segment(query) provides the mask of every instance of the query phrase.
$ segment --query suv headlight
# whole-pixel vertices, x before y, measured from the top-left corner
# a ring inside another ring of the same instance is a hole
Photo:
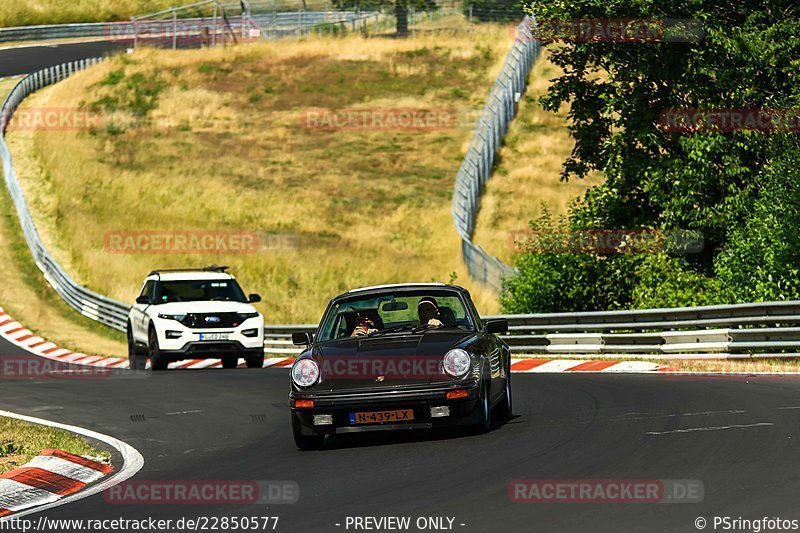
[[[445,354],[443,361],[443,368],[446,373],[454,377],[458,377],[462,376],[468,372],[471,366],[471,359],[468,353],[462,349],[452,349]]]
[[[291,375],[294,382],[301,387],[309,387],[318,381],[320,373],[318,365],[313,359],[301,359],[294,364],[291,371]]]
[[[158,314],[158,318],[170,320],[174,320],[180,322],[181,322],[185,319],[186,315],[184,314]]]

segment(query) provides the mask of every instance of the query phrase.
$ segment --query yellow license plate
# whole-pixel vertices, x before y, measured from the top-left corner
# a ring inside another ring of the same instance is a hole
[[[375,411],[371,412],[354,412],[350,413],[350,421],[352,425],[361,424],[381,423],[390,422],[399,422],[410,421],[414,419],[414,414],[412,409],[403,409],[401,410]]]

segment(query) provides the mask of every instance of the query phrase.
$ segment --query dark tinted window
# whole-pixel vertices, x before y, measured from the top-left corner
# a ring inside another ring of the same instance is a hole
[[[232,279],[226,280],[196,280],[162,281],[158,283],[156,290],[156,303],[160,304],[174,302],[197,301],[227,301],[246,302],[246,297],[237,282]]]

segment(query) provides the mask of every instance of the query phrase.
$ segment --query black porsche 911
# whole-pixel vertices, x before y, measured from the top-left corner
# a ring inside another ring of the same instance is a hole
[[[502,418],[510,418],[512,410],[509,347],[498,335],[507,331],[509,323],[502,319],[483,321],[478,314],[467,290],[457,286],[437,283],[422,283],[371,287],[353,290],[336,297],[329,303],[316,334],[306,332],[293,334],[293,343],[307,347],[291,367],[289,396],[294,439],[300,450],[320,447],[325,436],[381,430],[402,430],[467,425],[478,433],[489,431],[493,414]]]

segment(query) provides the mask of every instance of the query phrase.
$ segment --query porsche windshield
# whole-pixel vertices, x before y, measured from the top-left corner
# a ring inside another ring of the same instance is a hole
[[[374,293],[342,299],[331,306],[323,320],[317,340],[320,342],[358,336],[376,336],[404,332],[416,332],[432,329],[458,329],[473,330],[473,323],[460,295],[453,291],[420,290],[381,294]]]

